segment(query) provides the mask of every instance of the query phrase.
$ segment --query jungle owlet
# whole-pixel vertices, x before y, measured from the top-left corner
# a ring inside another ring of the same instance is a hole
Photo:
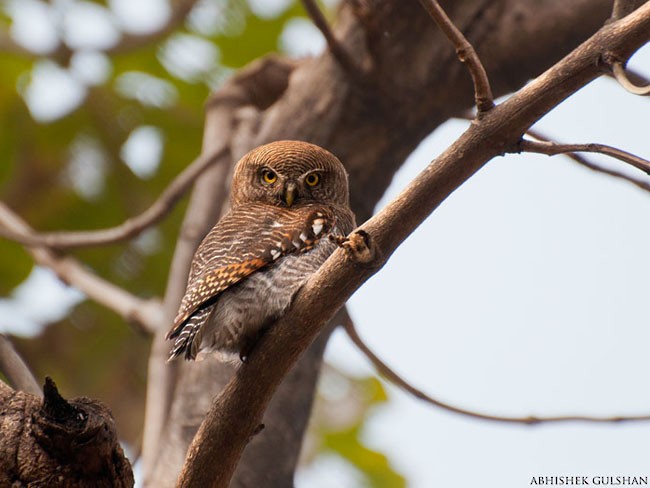
[[[170,360],[182,355],[189,360],[194,359],[199,351],[215,351],[245,358],[262,332],[288,309],[296,292],[337,247],[327,235],[346,236],[354,227],[354,216],[349,207],[347,174],[341,162],[329,152],[313,144],[295,141],[279,141],[262,146],[246,154],[235,166],[231,191],[231,210],[211,230],[197,249],[192,263],[186,291],[173,327],[166,337],[175,340],[170,355]]]

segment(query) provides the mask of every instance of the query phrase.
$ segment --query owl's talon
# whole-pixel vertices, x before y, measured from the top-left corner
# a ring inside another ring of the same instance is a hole
[[[375,247],[370,235],[365,231],[360,229],[346,237],[340,236],[334,236],[334,241],[341,247],[347,251],[349,258],[358,263],[365,264],[371,263],[375,257]]]

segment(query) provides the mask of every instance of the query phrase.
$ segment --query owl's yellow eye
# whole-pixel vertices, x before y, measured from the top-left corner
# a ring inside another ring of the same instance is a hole
[[[313,187],[319,184],[320,178],[318,174],[316,173],[312,173],[308,175],[307,175],[305,179],[305,183],[306,182],[308,186]]]
[[[277,174],[272,171],[268,169],[264,169],[262,173],[262,181],[267,184],[272,184],[276,182],[277,180]]]

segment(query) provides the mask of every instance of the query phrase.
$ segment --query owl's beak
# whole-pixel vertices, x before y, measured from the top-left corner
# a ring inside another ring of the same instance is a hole
[[[290,182],[285,186],[282,198],[288,207],[292,205],[295,199],[297,191],[297,186],[294,182]]]

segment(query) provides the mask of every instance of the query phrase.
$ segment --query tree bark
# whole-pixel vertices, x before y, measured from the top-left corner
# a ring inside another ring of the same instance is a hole
[[[355,0],[343,3],[334,32],[344,48],[369,74],[361,80],[349,76],[329,53],[301,62],[290,74],[287,85],[272,97],[249,101],[239,109],[236,127],[229,142],[234,160],[253,147],[277,139],[297,139],[312,142],[327,148],[341,159],[350,173],[351,201],[360,223],[370,216],[376,203],[392,180],[394,173],[425,136],[450,117],[461,114],[473,105],[473,91],[470,76],[457,59],[453,48],[416,1]],[[490,1],[482,0],[465,0],[443,4],[452,19],[475,47],[486,68],[496,97],[512,91],[548,67],[598,29],[610,14],[611,2],[603,0]],[[231,485],[235,487],[286,487],[291,485],[326,338],[322,336],[305,354],[276,393],[263,420],[265,428],[255,436],[246,449]],[[213,398],[223,387],[232,373],[228,367],[211,361],[200,364],[183,364],[180,368],[172,407],[166,420],[161,451],[148,486],[173,486],[188,446]]]

